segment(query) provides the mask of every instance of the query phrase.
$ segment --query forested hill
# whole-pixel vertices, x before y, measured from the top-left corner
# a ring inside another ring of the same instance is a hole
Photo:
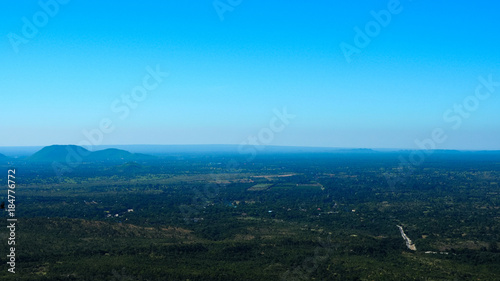
[[[33,162],[63,162],[73,158],[80,158],[84,161],[92,162],[115,161],[133,161],[154,159],[157,157],[149,155],[136,153],[131,153],[127,151],[118,149],[106,149],[92,152],[82,147],[73,145],[51,145],[43,148],[31,156],[27,158],[28,161]]]

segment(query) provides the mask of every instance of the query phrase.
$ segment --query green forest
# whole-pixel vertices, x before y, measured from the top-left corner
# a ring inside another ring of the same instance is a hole
[[[16,274],[9,273],[6,254],[9,250],[7,228],[2,226],[0,248],[4,262],[0,274],[1,280],[320,280],[500,280],[500,156],[485,154],[438,153],[420,165],[408,169],[398,162],[399,153],[298,153],[261,155],[251,162],[240,156],[231,154],[202,154],[176,155],[133,161],[117,161],[84,162],[70,172],[56,176],[50,164],[25,161],[10,162],[0,165],[5,176],[0,180],[1,186],[8,187],[7,170],[16,168]],[[399,224],[415,246],[415,251],[408,248],[399,230]],[[7,188],[0,195],[0,200],[8,204]],[[8,211],[4,211],[4,221],[7,226]],[[395,184],[390,175],[399,175]]]

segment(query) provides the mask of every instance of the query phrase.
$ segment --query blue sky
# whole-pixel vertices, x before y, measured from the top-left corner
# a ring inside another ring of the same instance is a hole
[[[414,141],[430,138],[434,129],[440,128],[446,133],[446,140],[435,144],[438,149],[500,149],[500,87],[495,86],[486,99],[473,99],[481,77],[500,82],[500,18],[498,14],[500,4],[493,1],[442,2],[418,0],[384,1],[238,1],[218,1],[216,7],[230,9],[218,14],[213,1],[77,1],[40,1],[51,4],[45,9],[36,1],[3,1],[0,5],[0,45],[2,109],[0,113],[0,146],[76,144],[89,139],[83,131],[98,130],[102,119],[112,120],[113,132],[103,134],[99,144],[242,144],[255,135],[260,144],[306,146],[382,148],[418,148]],[[148,67],[170,73],[135,106],[125,118],[112,107],[113,102],[142,85]],[[371,12],[379,13],[386,10],[392,17],[371,31],[370,42],[360,48],[355,43],[356,27],[366,33],[366,28],[376,22]],[[277,111],[285,109],[295,117],[280,130],[262,139]],[[470,101],[466,117],[454,111],[454,106],[463,104],[464,100]],[[341,47],[342,42],[359,50],[346,58]],[[36,34],[26,32],[26,20],[37,30]]]

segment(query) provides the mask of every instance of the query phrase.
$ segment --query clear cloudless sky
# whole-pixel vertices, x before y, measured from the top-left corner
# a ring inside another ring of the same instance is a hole
[[[112,120],[115,131],[103,134],[102,144],[240,144],[266,130],[274,115],[273,110],[285,110],[295,116],[283,130],[264,140],[271,145],[418,149],[414,141],[429,138],[435,128],[441,128],[448,137],[435,148],[448,149],[500,149],[500,87],[494,87],[488,98],[473,103],[480,76],[500,82],[500,3],[496,1],[457,1],[401,0],[399,14],[392,14],[390,21],[370,38],[370,42],[349,56],[349,63],[340,46],[342,42],[355,47],[356,26],[362,30],[374,20],[371,11],[378,12],[385,9],[391,1],[279,1],[245,0],[219,16],[212,0],[192,1],[67,1],[51,12],[44,23],[43,8],[39,3],[58,3],[53,1],[10,1],[0,2],[0,95],[0,146],[32,146],[58,144],[76,144],[87,138],[83,132],[97,129],[104,118]],[[168,72],[169,76],[125,117],[111,109],[113,102],[142,84],[148,66]],[[469,101],[467,117],[452,111],[465,100]],[[37,33],[26,38],[26,20],[32,24],[38,20]],[[237,4],[236,0],[219,2]]]

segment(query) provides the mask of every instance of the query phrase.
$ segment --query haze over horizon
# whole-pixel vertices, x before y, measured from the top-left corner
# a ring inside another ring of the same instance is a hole
[[[262,1],[244,1],[224,12],[215,8],[212,0],[200,3],[145,1],[137,2],[103,3],[96,1],[59,1],[56,9],[33,2],[10,1],[1,5],[0,59],[6,67],[0,69],[3,108],[0,112],[0,146],[46,146],[54,144],[152,145],[234,144],[319,147],[420,149],[416,142],[435,139],[435,149],[484,150],[500,150],[500,86],[499,19],[497,14],[500,4],[484,0],[471,3],[438,3],[427,1],[386,1],[358,3],[305,2],[270,3]]]

